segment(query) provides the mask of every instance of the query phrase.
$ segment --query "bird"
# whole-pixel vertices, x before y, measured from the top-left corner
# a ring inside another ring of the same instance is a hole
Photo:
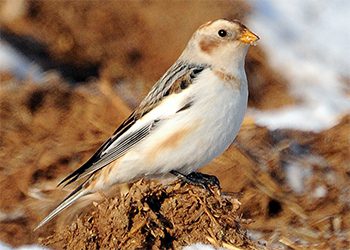
[[[139,105],[131,114],[84,164],[61,181],[57,186],[66,186],[77,181],[82,181],[52,212],[39,223],[35,230],[41,227],[51,220],[81,197],[104,190],[116,184],[129,183],[139,179],[165,175],[171,173],[190,182],[194,182],[202,176],[196,170],[224,152],[234,140],[239,130],[247,108],[248,94],[248,85],[244,67],[246,54],[250,45],[255,45],[259,37],[238,20],[217,19],[201,25],[194,33],[182,53],[177,60],[155,84],[147,95]],[[204,182],[209,179],[205,174]]]

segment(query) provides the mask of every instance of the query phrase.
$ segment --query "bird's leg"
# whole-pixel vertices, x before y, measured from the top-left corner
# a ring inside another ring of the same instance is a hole
[[[190,184],[197,185],[198,185],[208,190],[210,190],[210,186],[214,186],[220,189],[220,183],[217,177],[212,175],[205,174],[198,172],[193,172],[187,175],[185,175],[177,171],[173,170],[169,172],[182,180],[183,181]]]

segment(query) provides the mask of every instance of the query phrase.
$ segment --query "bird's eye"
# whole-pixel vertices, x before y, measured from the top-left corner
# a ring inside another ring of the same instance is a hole
[[[227,31],[223,29],[222,29],[218,31],[218,35],[221,37],[225,37],[227,35]]]

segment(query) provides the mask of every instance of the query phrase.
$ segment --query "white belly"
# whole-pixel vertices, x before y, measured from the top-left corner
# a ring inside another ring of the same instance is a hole
[[[203,77],[207,81],[201,81],[201,78],[187,89],[188,93],[196,93],[191,107],[174,115],[167,120],[161,121],[159,125],[152,134],[139,144],[128,153],[117,161],[110,177],[112,183],[122,182],[126,182],[140,177],[167,173],[172,170],[176,170],[181,171],[185,174],[196,170],[204,165],[223,152],[232,143],[238,132],[246,110],[248,93],[245,75],[241,85],[232,85],[222,82],[209,70]]]

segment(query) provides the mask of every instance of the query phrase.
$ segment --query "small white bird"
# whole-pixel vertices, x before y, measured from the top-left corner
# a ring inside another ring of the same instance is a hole
[[[115,184],[130,182],[143,177],[152,177],[172,173],[190,181],[195,182],[199,175],[193,172],[209,162],[228,148],[235,138],[239,130],[247,107],[248,91],[247,81],[244,66],[245,57],[249,46],[255,43],[260,38],[238,21],[231,21],[221,19],[203,24],[193,35],[184,51],[175,63],[154,86],[139,106],[118,128],[115,132],[97,151],[87,162],[64,179],[60,184],[67,185],[83,177],[87,178],[67,197],[38,225],[36,229],[40,227],[55,217],[59,213],[81,197],[109,187]]]

